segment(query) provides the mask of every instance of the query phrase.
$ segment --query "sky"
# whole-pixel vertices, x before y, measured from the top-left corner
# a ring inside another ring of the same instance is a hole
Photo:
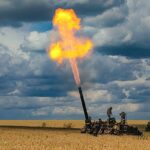
[[[49,59],[46,50],[57,36],[57,33],[52,24],[52,18],[56,8],[73,8],[77,14],[81,19],[81,30],[79,34],[91,38],[94,44],[94,47],[91,54],[82,60],[78,60],[78,64],[81,78],[81,83],[89,115],[94,119],[101,118],[107,120],[106,109],[112,105],[114,117],[119,118],[120,111],[126,111],[128,119],[150,119],[150,30],[150,1],[146,0],[73,0],[9,0],[1,0],[0,3],[0,119],[84,119],[83,111],[77,88],[75,84],[70,65],[67,60],[60,65]]]

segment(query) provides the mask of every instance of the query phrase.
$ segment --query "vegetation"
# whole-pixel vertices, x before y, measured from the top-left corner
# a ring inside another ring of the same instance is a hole
[[[150,122],[148,122],[146,127],[145,130],[146,131],[150,131]]]
[[[45,126],[46,128],[46,123],[44,121],[42,124],[43,129]]]
[[[64,128],[71,129],[72,127],[72,123],[64,123]]]
[[[32,130],[32,129],[11,128],[11,127],[4,128],[0,127],[0,149],[5,150],[28,150],[26,149],[33,150],[149,150],[150,146],[150,134],[149,132],[145,132],[143,137],[133,136],[128,136],[126,135],[122,136],[104,135],[100,135],[97,137],[92,136],[88,134],[80,134],[80,130],[68,130],[48,129],[50,130],[36,129]],[[17,121],[5,121],[5,125],[12,125],[27,126],[25,125],[32,126],[37,126],[41,127],[41,125],[43,122],[47,125],[44,128],[53,126],[58,128],[58,126],[63,128],[65,123],[67,126],[70,122],[72,129],[73,127],[77,128],[79,125],[82,126],[84,122],[82,121],[23,121],[22,123]],[[141,123],[139,122],[141,129],[145,130],[144,129],[145,126]],[[0,121],[0,125],[4,125],[4,121]],[[132,121],[132,124],[137,124],[137,121]],[[146,126],[146,121],[145,124]]]

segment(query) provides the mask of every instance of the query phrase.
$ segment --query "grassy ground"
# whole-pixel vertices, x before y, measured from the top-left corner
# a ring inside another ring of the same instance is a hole
[[[98,137],[94,137],[90,135],[86,134],[80,134],[80,130],[66,130],[50,129],[46,130],[33,128],[30,129],[26,128],[13,128],[9,127],[5,128],[0,127],[0,150],[150,150],[150,133],[144,133],[144,137],[133,136],[129,136],[125,135],[121,136],[107,135],[99,135]],[[9,125],[24,126],[34,126],[38,127],[39,126],[43,126],[43,122],[49,127],[60,127],[62,128],[67,126],[65,125],[72,124],[73,129],[74,128],[79,128],[83,125],[84,121],[48,121],[44,120],[46,121],[0,121],[0,125],[4,125],[11,126]],[[143,130],[147,121],[129,121],[130,124],[134,124],[138,125]]]
[[[82,128],[84,124],[84,121],[82,120],[0,120],[0,126],[6,125],[9,126],[22,126],[37,127],[42,127],[43,125],[43,123],[45,123],[46,127],[63,127],[67,124],[71,124],[72,128]],[[134,125],[138,125],[145,126],[147,124],[148,120],[130,120],[129,119],[128,124]]]

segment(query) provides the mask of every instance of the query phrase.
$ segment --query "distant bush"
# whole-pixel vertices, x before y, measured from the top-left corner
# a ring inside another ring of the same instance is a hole
[[[64,123],[64,126],[63,127],[68,129],[71,128],[72,128],[72,123]]]
[[[145,130],[146,131],[150,131],[150,122],[148,122],[146,127]]]
[[[42,124],[43,129],[45,126],[46,128],[46,123],[44,121]]]

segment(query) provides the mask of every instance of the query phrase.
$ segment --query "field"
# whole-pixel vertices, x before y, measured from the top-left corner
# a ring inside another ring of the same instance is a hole
[[[84,122],[82,121],[74,121],[70,120],[70,121],[65,120],[65,121],[56,120],[50,121],[46,120],[32,121],[15,121],[11,120],[13,121],[0,121],[0,150],[150,150],[150,133],[144,133],[144,137],[133,136],[129,136],[125,135],[121,136],[107,135],[99,135],[98,137],[94,137],[90,135],[86,134],[80,134],[80,130],[78,129],[83,126]],[[141,130],[143,130],[148,121],[130,121],[127,123],[132,124],[134,124],[139,126]]]

